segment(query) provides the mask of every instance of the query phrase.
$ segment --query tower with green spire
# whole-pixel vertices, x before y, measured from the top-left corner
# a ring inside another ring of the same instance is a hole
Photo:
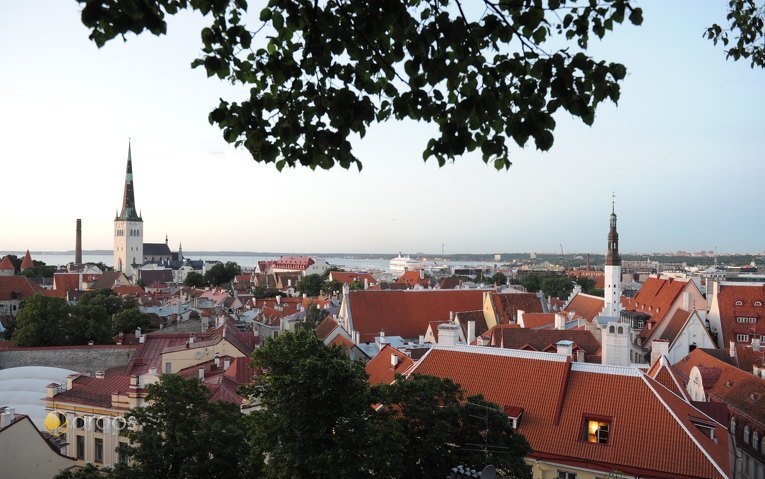
[[[135,267],[143,263],[143,221],[136,208],[133,178],[131,144],[129,143],[122,206],[121,211],[115,216],[114,223],[114,267],[116,271],[121,271],[129,276],[133,275]]]

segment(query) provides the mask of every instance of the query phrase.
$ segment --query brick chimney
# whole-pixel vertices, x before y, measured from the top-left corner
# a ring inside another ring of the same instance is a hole
[[[74,264],[79,265],[83,264],[82,261],[82,236],[81,219],[76,219],[76,236],[75,255],[75,259]]]

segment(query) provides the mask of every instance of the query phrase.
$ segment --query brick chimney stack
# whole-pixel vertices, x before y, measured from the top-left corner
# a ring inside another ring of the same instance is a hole
[[[83,264],[82,261],[82,238],[81,219],[76,219],[76,238],[75,255],[75,259],[74,264],[79,265]]]

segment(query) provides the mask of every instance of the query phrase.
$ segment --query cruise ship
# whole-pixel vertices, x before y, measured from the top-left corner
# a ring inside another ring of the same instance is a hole
[[[397,257],[392,259],[389,264],[389,270],[396,272],[402,272],[420,269],[423,265],[421,261],[412,258],[408,255],[402,256],[400,252]]]

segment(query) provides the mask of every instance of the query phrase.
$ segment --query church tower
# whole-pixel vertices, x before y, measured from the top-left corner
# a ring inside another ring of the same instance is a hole
[[[620,299],[621,295],[621,258],[618,251],[617,217],[615,213],[613,199],[612,201],[612,212],[610,216],[610,228],[608,236],[608,250],[605,261],[605,286],[604,291],[605,307],[603,313],[604,316],[619,318],[621,307]]]
[[[134,265],[143,264],[143,221],[136,209],[135,202],[132,168],[131,146],[129,142],[127,164],[121,213],[114,218],[114,271],[122,271],[128,276],[132,276],[134,272]]]

